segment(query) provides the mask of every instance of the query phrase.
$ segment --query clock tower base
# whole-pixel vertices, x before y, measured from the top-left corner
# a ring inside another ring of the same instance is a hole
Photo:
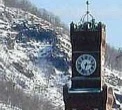
[[[114,99],[113,95],[113,91],[112,88],[108,87],[105,84],[102,88],[102,90],[98,89],[91,89],[93,88],[82,89],[83,90],[79,89],[80,90],[69,89],[67,85],[66,84],[63,88],[63,95],[65,106],[65,110],[112,110],[113,101]]]

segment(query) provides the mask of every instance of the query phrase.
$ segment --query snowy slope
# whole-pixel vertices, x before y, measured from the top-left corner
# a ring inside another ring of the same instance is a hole
[[[0,103],[0,110],[23,110],[21,109],[20,109],[17,107],[11,105],[3,104],[5,103]]]
[[[9,84],[5,82],[11,82],[12,87],[10,88],[6,85],[6,90],[2,89],[6,92],[1,93],[0,98],[1,101],[4,101],[9,104],[13,105],[15,102],[12,97],[13,93],[7,93],[7,91],[12,88],[16,91],[21,91],[22,90],[30,99],[31,95],[33,97],[38,96],[39,100],[43,97],[45,101],[46,100],[50,101],[52,108],[50,108],[50,110],[55,108],[56,110],[61,109],[63,109],[62,90],[61,88],[64,83],[66,83],[68,76],[69,75],[65,76],[69,69],[68,66],[65,66],[67,62],[66,55],[66,53],[62,52],[58,43],[59,39],[57,36],[64,37],[61,35],[59,35],[58,29],[52,25],[48,22],[29,13],[23,11],[19,9],[11,8],[7,8],[7,6],[5,10],[1,10],[0,27],[0,79],[1,83]],[[19,102],[14,105],[17,106],[21,109],[23,105],[20,104],[23,102]],[[9,96],[5,100],[1,95],[5,93]],[[61,65],[57,66],[57,64],[58,62],[62,62],[61,63]],[[13,110],[18,110],[20,109],[13,108]],[[54,62],[54,59],[57,59],[57,62]],[[8,106],[8,110],[12,110]],[[35,19],[31,20],[32,16]],[[40,108],[34,108],[37,110]],[[4,109],[4,104],[2,105]],[[6,107],[5,110],[7,109]]]

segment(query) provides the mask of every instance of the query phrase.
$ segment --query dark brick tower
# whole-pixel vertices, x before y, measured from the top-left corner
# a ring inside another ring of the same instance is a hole
[[[71,23],[71,32],[70,30],[71,35],[72,53],[72,87],[73,89],[82,88],[92,88],[101,89],[102,85],[101,79],[102,73],[102,61],[105,59],[102,59],[102,57],[105,52],[105,25],[99,22],[100,23],[95,23],[94,19],[90,22],[86,22],[75,27],[75,24],[73,23]]]
[[[113,102],[112,89],[107,87],[104,83],[102,79],[104,74],[104,69],[102,68],[104,64],[105,58],[104,59],[105,53],[106,43],[105,38],[106,40],[106,32],[105,25],[100,22],[96,23],[94,18],[93,17],[89,12],[88,7],[89,4],[87,0],[87,12],[83,17],[79,25],[77,25],[72,22],[70,26],[70,33],[72,49],[72,73],[71,84],[71,88],[67,87],[67,84],[64,88],[63,94],[64,96],[65,110],[74,110],[72,109],[79,110],[110,110],[106,107],[111,108]],[[108,103],[108,93],[110,97]],[[91,20],[88,19],[91,18]]]

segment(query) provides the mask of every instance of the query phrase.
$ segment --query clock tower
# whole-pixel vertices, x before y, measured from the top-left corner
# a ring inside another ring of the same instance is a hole
[[[98,23],[96,23],[94,18],[91,15],[91,21],[84,21],[85,17],[79,25],[77,25],[72,22],[70,26],[70,33],[72,48],[72,89],[87,88],[92,88],[101,89],[102,87],[102,67],[104,63],[105,48],[106,46],[105,40],[106,34],[105,25],[100,22]],[[88,16],[87,14],[86,17]]]
[[[93,17],[89,12],[88,7],[89,3],[87,1],[87,11],[85,15],[82,18],[79,24],[75,24],[72,22],[70,26],[70,33],[72,48],[72,86],[71,88],[76,90],[80,88],[93,88],[100,89],[101,91],[102,85],[102,77],[103,73],[102,73],[105,57],[104,59],[105,52],[106,42],[105,44],[106,32],[105,25],[100,22],[98,23],[96,23],[94,18]]]
[[[111,110],[113,102],[113,93],[112,88],[108,87],[103,81],[104,71],[103,67],[104,67],[105,56],[106,42],[106,30],[105,25],[100,22],[97,23],[94,18],[89,12],[89,4],[87,0],[87,11],[78,24],[76,24],[72,22],[70,25],[70,34],[72,49],[72,72],[71,83],[71,87],[68,87],[66,84],[63,88],[63,95],[65,106],[65,110]]]

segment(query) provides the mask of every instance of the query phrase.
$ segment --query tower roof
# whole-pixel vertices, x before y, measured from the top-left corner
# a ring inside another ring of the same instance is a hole
[[[74,24],[72,21],[71,25],[71,29],[73,27],[74,30],[79,31],[85,31],[83,30],[92,31],[96,31],[101,29],[101,27],[105,29],[105,25],[100,22],[97,23],[92,15],[89,10],[89,1],[87,0],[86,3],[86,9],[87,9],[85,14],[81,17],[80,22],[78,24]]]
[[[94,19],[94,18],[90,12],[89,10],[89,6],[90,4],[88,0],[86,2],[86,11],[85,15],[83,15],[80,21],[80,22],[84,23],[85,22],[89,22],[90,18],[92,19],[90,20]]]

